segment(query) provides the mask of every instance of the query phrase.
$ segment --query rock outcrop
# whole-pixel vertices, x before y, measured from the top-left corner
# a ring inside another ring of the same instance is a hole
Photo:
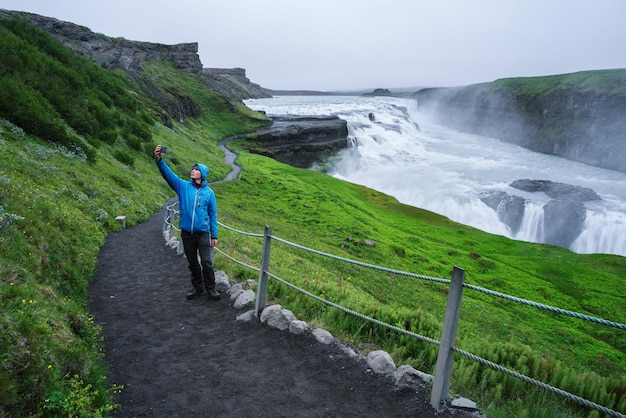
[[[564,200],[569,200],[581,202],[588,201],[601,200],[601,197],[592,189],[584,187],[546,180],[540,180],[520,179],[512,182],[510,186],[517,189],[530,192],[542,192],[553,199]]]
[[[203,68],[202,72],[205,85],[212,90],[219,92],[230,97],[235,97],[240,100],[255,98],[267,98],[272,97],[259,84],[253,83],[247,78],[245,69],[241,68]]]
[[[49,33],[65,45],[77,53],[84,56],[106,68],[121,68],[128,72],[138,71],[141,64],[149,60],[166,61],[171,61],[174,67],[188,71],[194,74],[202,74],[202,64],[198,55],[198,43],[186,43],[171,45],[127,40],[123,38],[114,38],[101,34],[93,32],[87,27],[53,18],[25,12],[19,12],[0,10],[0,16],[9,18],[14,15],[24,18],[40,29]]]
[[[0,10],[0,18],[10,19],[16,17],[23,18],[38,28],[49,33],[67,47],[106,68],[121,68],[135,80],[144,93],[153,98],[157,105],[154,110],[164,125],[173,128],[175,122],[183,123],[187,117],[197,117],[200,112],[200,105],[182,91],[175,88],[163,89],[151,81],[151,77],[144,75],[142,67],[146,62],[153,61],[170,62],[176,68],[191,73],[209,89],[218,93],[223,97],[225,106],[233,106],[231,101],[240,101],[245,99],[271,97],[264,88],[248,80],[244,68],[204,68],[198,55],[198,43],[188,43],[172,45],[127,40],[123,38],[114,38],[94,32],[84,26],[26,12]],[[347,147],[347,123],[339,118],[277,118],[269,128],[258,133],[255,146],[251,151],[267,155],[277,160],[297,167],[308,168]]]
[[[272,118],[272,125],[267,128],[257,132],[253,139],[255,146],[250,147],[249,151],[268,156],[286,164],[302,168],[309,168],[316,163],[324,163],[327,159],[348,146],[348,133],[347,122],[337,117],[295,117],[285,116]]]
[[[215,91],[230,99],[239,101],[244,99],[269,97],[258,84],[251,83],[245,74],[245,69],[218,69],[204,68],[198,54],[198,42],[171,45],[114,38],[103,34],[92,32],[89,28],[77,24],[26,12],[0,10],[0,17],[7,18],[17,16],[25,19],[40,29],[46,31],[75,52],[88,58],[105,68],[121,68],[137,80],[143,63],[153,60],[172,63],[174,67],[188,72],[198,77],[208,89]],[[171,118],[178,121],[181,117],[194,115],[185,113],[185,109],[190,108],[189,103],[183,103],[179,106],[169,97],[165,104],[174,112],[168,112]],[[154,96],[155,90],[144,81],[141,85],[146,93]],[[158,100],[162,101],[161,95],[156,94]]]
[[[544,193],[549,199],[543,207],[543,242],[550,244],[569,248],[582,231],[586,217],[584,202],[601,200],[600,196],[592,189],[546,180],[537,180],[522,179],[511,182],[510,187],[532,193]],[[514,235],[519,232],[525,213],[527,201],[523,197],[511,195],[503,191],[484,192],[480,197],[482,201],[496,212],[501,222],[505,223],[511,230]]]
[[[604,168],[626,172],[626,88],[626,70],[605,70],[569,74],[558,76],[498,80],[494,82],[451,88],[422,89],[414,94],[421,111],[431,116],[434,122],[460,130],[512,142],[537,152],[558,155],[569,159]]]
[[[10,11],[0,9],[0,18],[10,19],[16,16],[25,19],[36,27],[50,34],[76,53],[84,56],[105,68],[120,68],[135,80],[144,93],[154,99],[157,105],[154,110],[164,125],[173,128],[175,122],[183,123],[187,117],[198,117],[201,107],[184,92],[173,89],[165,90],[154,84],[151,78],[143,75],[142,65],[151,61],[170,62],[173,67],[191,73],[209,89],[222,95],[226,106],[232,106],[228,101],[240,101],[244,99],[269,97],[260,86],[251,82],[245,75],[245,70],[240,68],[232,69],[204,69],[198,54],[198,43],[184,43],[172,45],[127,40],[123,38],[114,38],[98,33],[92,32],[88,27],[26,12]]]
[[[511,195],[503,191],[494,191],[492,192],[483,192],[480,196],[481,201],[497,213],[499,220],[510,228],[513,235],[518,233],[522,224],[525,212],[526,200],[522,197]]]

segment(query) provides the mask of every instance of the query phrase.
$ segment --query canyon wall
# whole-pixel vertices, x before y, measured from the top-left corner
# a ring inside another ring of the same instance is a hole
[[[462,87],[422,89],[413,95],[420,109],[436,123],[462,131],[496,138],[521,145],[534,151],[562,156],[569,159],[604,168],[626,172],[626,70],[601,70],[555,76],[508,79]]]

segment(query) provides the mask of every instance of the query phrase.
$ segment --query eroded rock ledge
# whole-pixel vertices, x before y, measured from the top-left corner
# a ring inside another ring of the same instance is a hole
[[[258,84],[253,83],[246,77],[245,69],[204,68],[198,54],[198,42],[193,42],[170,45],[157,43],[136,41],[112,37],[91,31],[88,27],[32,13],[0,9],[0,19],[10,19],[17,17],[25,19],[36,27],[47,32],[76,53],[86,57],[104,68],[120,68],[135,80],[145,94],[154,98],[161,110],[158,115],[164,125],[173,128],[173,120],[182,123],[188,117],[197,117],[200,111],[197,103],[183,91],[173,88],[165,90],[152,82],[152,77],[143,75],[142,65],[150,61],[170,62],[174,68],[189,72],[209,89],[222,95],[229,100],[238,101],[250,98],[270,97]]]
[[[309,168],[317,163],[325,163],[327,159],[343,149],[347,148],[348,130],[346,121],[335,116],[327,117],[313,117],[282,116],[271,118],[272,125],[257,132],[253,139],[255,146],[250,148],[251,152],[268,156],[286,164],[301,168]]]
[[[162,61],[171,61],[174,67],[186,70],[193,74],[200,74],[202,70],[202,64],[198,56],[198,43],[183,43],[175,45],[166,45],[157,43],[133,41],[122,38],[114,38],[106,35],[93,32],[87,27],[53,18],[26,12],[0,10],[0,17],[9,18],[13,16],[19,16],[27,20],[37,27],[49,33],[75,52],[88,58],[105,68],[121,68],[128,72],[138,71],[141,64],[151,59]]]
[[[513,188],[527,192],[544,194],[550,199],[543,205],[544,215],[543,221],[544,239],[546,243],[560,246],[568,249],[583,230],[583,226],[586,218],[586,210],[583,202],[603,200],[593,189],[546,180],[519,179],[514,181],[509,185]],[[527,201],[523,197],[511,195],[503,191],[481,193],[481,200],[495,211],[502,222],[509,226],[514,235],[519,232],[525,212]]]

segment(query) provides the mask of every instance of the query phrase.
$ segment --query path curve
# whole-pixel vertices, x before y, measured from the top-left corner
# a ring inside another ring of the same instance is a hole
[[[224,151],[224,161],[230,165],[232,169],[222,180],[218,180],[210,183],[211,184],[215,184],[236,179],[239,174],[241,170],[241,167],[235,163],[238,155],[226,147],[226,143],[233,140],[240,139],[246,135],[237,135],[226,138],[222,140],[218,143],[218,147]]]

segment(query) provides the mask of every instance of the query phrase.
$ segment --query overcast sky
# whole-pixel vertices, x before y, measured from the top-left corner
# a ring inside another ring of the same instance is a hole
[[[199,43],[199,55],[204,67],[243,68],[251,81],[271,89],[349,90],[356,89],[465,85],[509,77],[549,75],[596,69],[626,68],[626,0],[251,0],[0,0],[0,8],[30,12],[86,26],[95,32],[131,40],[169,44],[195,42]]]

